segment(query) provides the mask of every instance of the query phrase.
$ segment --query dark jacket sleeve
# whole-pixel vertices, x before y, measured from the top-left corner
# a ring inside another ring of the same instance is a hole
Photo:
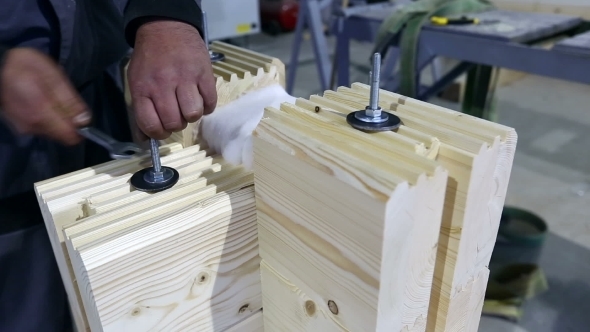
[[[129,0],[124,12],[125,26],[125,37],[130,46],[134,48],[136,33],[139,27],[143,24],[151,21],[165,19],[171,19],[181,21],[189,24],[193,26],[203,35],[203,18],[200,6],[195,0]]]
[[[10,50],[10,47],[2,44],[0,44],[0,72],[2,71],[4,64],[5,57],[6,53]]]
[[[0,69],[4,61],[4,57],[6,53],[10,50],[10,47],[6,45],[0,44]]]

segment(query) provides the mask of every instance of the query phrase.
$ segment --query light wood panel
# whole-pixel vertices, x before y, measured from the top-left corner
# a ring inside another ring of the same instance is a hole
[[[255,313],[251,316],[247,318],[243,321],[232,327],[226,330],[225,332],[264,332],[262,311],[260,310]]]
[[[260,254],[263,260],[261,267],[265,331],[369,331],[402,330],[404,326],[423,327],[427,315],[448,172],[419,152],[423,142],[391,132],[370,135],[351,129],[334,119],[327,118],[301,98],[296,105],[283,104],[280,110],[267,108],[265,117],[256,129],[254,164],[258,217]]]
[[[348,126],[343,115],[363,108],[369,103],[368,85],[354,83],[351,88],[344,87],[305,99],[298,99],[295,105],[283,104],[280,110],[268,109],[256,132],[255,149],[255,174],[262,272],[265,327],[274,330],[290,330],[287,324],[295,324],[297,331],[320,330],[324,331],[357,330],[476,331],[487,280],[487,268],[495,241],[515,151],[516,134],[513,129],[381,90],[380,105],[400,117],[404,123],[397,132],[370,134],[358,132]],[[434,215],[421,221],[415,214],[433,201],[432,195],[443,182],[424,166],[427,161],[448,175],[443,196],[442,226],[435,236],[429,235],[427,225],[434,225]],[[436,257],[433,281],[425,299],[412,291],[411,285],[425,283],[429,261],[414,259],[414,252],[426,252],[431,238],[432,258]],[[406,207],[406,213],[388,220],[384,211],[395,211],[396,203]],[[326,301],[338,298],[339,315],[331,314]],[[425,274],[410,273],[406,262],[414,262]],[[315,315],[306,315],[305,307],[312,303]],[[397,257],[395,266],[386,265],[389,257]],[[388,189],[377,195],[376,184]],[[387,240],[402,234],[395,245]],[[386,286],[395,279],[397,288]],[[362,170],[371,170],[370,177]]]
[[[163,165],[177,168],[181,177],[177,185],[166,191],[153,194],[133,190],[127,182],[133,173],[149,164],[148,160],[115,161],[36,184],[36,190],[76,320],[77,330],[108,331],[221,331],[236,325],[261,308],[261,298],[253,175],[239,166],[228,165],[220,157],[207,155],[198,144],[182,150],[179,143],[161,147]]]

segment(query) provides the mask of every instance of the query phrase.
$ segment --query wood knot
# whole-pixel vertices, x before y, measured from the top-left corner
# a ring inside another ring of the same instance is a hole
[[[319,106],[315,106],[315,112],[318,113],[320,112],[321,108]]]
[[[140,308],[134,308],[131,313],[132,316],[138,316],[141,312]]]
[[[240,306],[239,313],[239,314],[243,314],[247,310],[249,309],[249,304],[247,304],[243,305],[241,308]]]
[[[330,300],[328,302],[328,307],[330,310],[334,315],[338,315],[339,311],[337,304],[334,301]]]
[[[307,300],[305,303],[305,310],[308,316],[314,316],[316,312],[316,306],[314,302],[310,300]]]
[[[209,274],[206,272],[200,272],[196,279],[199,284],[204,284],[208,282],[209,278]]]

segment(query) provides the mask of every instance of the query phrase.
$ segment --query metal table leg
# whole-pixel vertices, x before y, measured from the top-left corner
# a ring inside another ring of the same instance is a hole
[[[300,10],[292,46],[291,59],[288,65],[287,86],[287,92],[292,95],[298,64],[299,53],[303,36],[304,27],[308,27],[312,37],[314,53],[321,86],[323,90],[328,89],[330,77],[331,64],[327,42],[324,34],[321,16],[321,10],[327,1],[322,2],[319,0],[300,0]]]

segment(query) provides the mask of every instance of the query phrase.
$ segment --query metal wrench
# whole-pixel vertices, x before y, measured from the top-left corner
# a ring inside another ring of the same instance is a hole
[[[129,159],[144,151],[137,145],[133,143],[127,142],[120,142],[111,137],[99,130],[95,128],[91,127],[84,127],[77,130],[79,134],[88,139],[103,147],[109,151],[111,158],[116,159]]]

